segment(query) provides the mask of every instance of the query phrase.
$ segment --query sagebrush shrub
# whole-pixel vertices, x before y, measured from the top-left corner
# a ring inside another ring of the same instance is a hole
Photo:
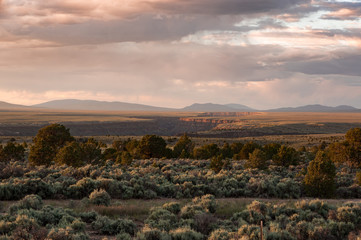
[[[116,236],[116,240],[131,240],[132,238],[130,234],[124,232],[122,233],[121,233],[117,235]]]
[[[100,205],[109,206],[111,202],[111,198],[109,194],[103,189],[98,189],[100,190],[94,190],[89,196],[90,203],[97,205]]]
[[[139,233],[138,231],[137,238],[139,240],[172,240],[169,234],[165,232],[158,229],[153,229],[148,226],[145,226]]]
[[[33,194],[32,195],[28,195],[26,196],[16,204],[10,207],[10,212],[13,213],[21,209],[33,209],[38,210],[42,208],[43,206],[42,198],[40,196]]]
[[[200,233],[196,232],[193,230],[189,228],[180,228],[170,231],[170,233],[172,240],[201,240],[203,239],[203,235]]]
[[[297,239],[293,236],[287,231],[282,230],[278,232],[272,232],[267,235],[266,240],[295,240]]]
[[[215,199],[215,196],[210,194],[208,194],[201,197],[197,197],[192,200],[193,203],[202,207],[207,211],[208,211],[211,213],[215,213],[217,207],[217,203]]]
[[[218,229],[214,231],[213,231],[208,238],[208,240],[230,240],[232,236],[232,234],[228,231],[224,229]]]
[[[181,208],[179,203],[175,202],[171,202],[169,203],[165,203],[162,207],[167,210],[174,214],[178,214],[180,212]]]
[[[113,235],[121,233],[127,233],[134,236],[136,228],[136,224],[131,220],[125,219],[121,219],[113,220],[105,216],[97,216],[96,220],[92,223],[92,228],[102,234]]]
[[[173,228],[175,224],[177,219],[176,215],[165,209],[161,208],[152,208],[150,214],[144,223],[148,224],[151,228],[159,228],[157,229],[168,231]]]

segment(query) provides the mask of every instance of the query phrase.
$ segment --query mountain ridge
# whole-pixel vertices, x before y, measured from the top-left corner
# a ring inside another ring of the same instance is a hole
[[[341,105],[334,107],[317,104],[313,104],[311,105],[307,105],[296,107],[277,108],[275,109],[265,110],[268,112],[361,112],[361,109],[358,109],[354,107],[347,105]]]
[[[0,109],[6,110],[11,109],[9,110],[14,109],[22,109],[29,108],[28,106],[16,104],[9,103],[4,101],[0,101]]]
[[[244,105],[238,104],[226,104],[226,105],[210,103],[206,103],[202,104],[198,103],[194,103],[194,104],[185,107],[180,110],[194,112],[228,112],[247,111],[256,111]]]
[[[0,101],[0,109],[6,110],[27,109],[49,109],[66,110],[113,111],[166,111],[172,112],[176,111],[193,112],[361,112],[361,109],[356,108],[348,105],[341,105],[334,107],[317,104],[307,105],[296,107],[287,107],[264,110],[259,110],[251,108],[245,105],[233,103],[227,104],[201,103],[197,103],[181,108],[172,108],[160,107],[142,104],[131,103],[114,101],[114,102],[91,100],[64,99],[60,100],[55,100],[29,106],[7,103],[9,102]]]
[[[147,105],[131,103],[121,102],[116,101],[112,102],[92,100],[65,99],[63,100],[55,100],[34,105],[31,107],[44,108],[58,109],[67,110],[89,110],[100,111],[98,110],[107,111],[171,111],[174,109],[168,108],[158,107]]]

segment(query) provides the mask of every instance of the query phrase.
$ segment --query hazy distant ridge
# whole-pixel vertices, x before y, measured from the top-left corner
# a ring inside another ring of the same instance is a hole
[[[33,107],[53,109],[72,110],[84,110],[107,111],[170,111],[174,109],[169,108],[157,107],[139,104],[119,102],[109,102],[103,101],[87,100],[83,100],[67,99],[65,100],[58,100],[47,102],[41,104],[33,105]]]
[[[28,108],[27,106],[14,104],[9,103],[2,101],[0,101],[0,109],[10,109],[8,110],[15,109],[21,109]]]
[[[30,106],[18,105],[0,101],[0,109],[9,110],[37,108],[63,110],[106,111],[173,111],[196,112],[255,112],[259,111],[272,112],[361,112],[361,109],[346,105],[342,105],[335,107],[326,106],[317,104],[297,107],[290,107],[265,110],[257,110],[244,105],[232,103],[221,105],[223,104],[206,103],[202,104],[198,103],[193,104],[180,109],[159,107],[140,104],[120,102],[113,102],[90,100],[86,100],[67,99],[63,100],[56,100]]]
[[[347,105],[342,105],[334,107],[327,106],[316,104],[314,105],[309,105],[297,107],[280,108],[268,110],[266,111],[273,112],[360,112],[361,110]]]
[[[228,104],[224,105],[218,104],[208,103],[202,104],[196,103],[181,109],[181,111],[201,112],[235,112],[252,111],[256,111],[244,105],[236,104]]]

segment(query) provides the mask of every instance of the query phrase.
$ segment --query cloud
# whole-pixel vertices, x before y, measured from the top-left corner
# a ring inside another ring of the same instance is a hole
[[[271,15],[289,11],[296,11],[292,8],[305,9],[304,5],[309,5],[310,0],[227,0],[220,1],[214,0],[185,1],[181,0],[150,0],[146,1],[136,0],[113,1],[109,0],[80,0],[76,1],[64,0],[41,1],[37,0],[25,0],[19,1],[5,0],[6,18],[3,22],[3,27],[20,38],[33,38],[48,42],[55,42],[61,44],[97,44],[117,42],[168,41],[173,41],[197,32],[218,30],[225,31],[235,30],[240,31],[249,31],[246,27],[234,27],[237,23],[248,17],[255,17],[266,14]],[[276,27],[283,26],[278,22],[268,19],[261,22],[259,28]]]
[[[117,42],[131,42],[154,41],[171,41],[176,40],[182,37],[205,29],[210,30],[222,29],[226,30],[236,29],[233,25],[237,20],[236,18],[227,17],[211,18],[203,16],[199,16],[192,18],[188,18],[183,16],[160,19],[150,15],[144,15],[134,19],[121,21],[116,20],[108,21],[92,21],[76,24],[45,26],[40,27],[36,26],[31,26],[26,29],[17,29],[13,31],[18,35],[35,38],[56,42],[63,44],[97,44]]]
[[[361,47],[360,22],[352,17],[358,10],[358,6],[354,4],[316,0],[202,0],[195,1],[177,0],[126,0],[122,1],[104,0],[54,0],[50,1],[32,0],[0,0],[2,7],[0,33],[0,95],[12,100],[10,96],[20,99],[28,98],[36,101],[71,97],[126,101],[164,106],[164,103],[179,107],[196,102],[242,103],[262,109],[262,104],[272,107],[339,101],[344,104],[361,102],[359,79],[361,73],[358,64],[361,59],[359,54]],[[350,91],[350,97],[340,91]],[[340,97],[330,96],[338,93]],[[332,20],[336,15],[340,19]]]
[[[140,88],[160,88],[172,79],[181,79],[189,84],[195,81],[227,81],[231,82],[252,80],[253,81],[260,81],[279,74],[276,67],[270,68],[259,63],[260,59],[283,50],[277,47],[242,47],[222,46],[209,48],[208,46],[189,43],[185,44],[181,43],[119,43],[93,47],[79,47],[75,46],[32,49],[13,49],[0,51],[0,67],[2,84],[12,85],[16,88],[21,86],[35,89],[54,87],[54,88],[81,89],[85,88],[111,90],[115,82],[131,81],[138,83]],[[109,84],[105,84],[97,79],[106,79]],[[58,79],[63,80],[61,85],[57,84]],[[143,82],[149,82],[149,86]],[[38,84],[33,84],[35,80]]]
[[[79,0],[75,1],[67,0],[54,0],[50,1],[32,0],[26,0],[18,1],[8,0],[5,5],[9,14],[16,17],[22,24],[33,25],[73,24],[94,20],[108,21],[111,20],[123,20],[132,19],[144,15],[151,15],[161,17],[167,17],[175,15],[184,15],[188,16],[201,15],[217,16],[222,15],[245,15],[258,13],[279,12],[283,10],[299,4],[309,3],[310,0],[227,0],[220,1],[216,0],[202,0],[194,1],[172,0],[125,0],[121,1],[103,0]]]
[[[360,18],[361,12],[361,3],[359,2],[348,2],[345,1],[341,2],[324,2],[323,5],[324,6],[325,10],[329,10],[330,12],[322,16],[323,19],[344,20],[356,20]]]
[[[273,11],[278,12],[296,5],[301,4],[312,2],[308,0],[239,0],[225,0],[221,1],[215,0],[203,0],[193,1],[173,0],[171,1],[156,1],[148,3],[155,9],[159,9],[167,13],[176,14],[195,14],[218,15],[240,15],[247,14],[264,13]]]
[[[309,61],[294,63],[287,63],[287,69],[291,71],[295,71],[300,72],[307,74],[328,75],[333,75],[356,76],[361,76],[361,70],[360,66],[361,56],[358,54],[347,54],[349,55],[336,57],[328,60],[323,60]]]

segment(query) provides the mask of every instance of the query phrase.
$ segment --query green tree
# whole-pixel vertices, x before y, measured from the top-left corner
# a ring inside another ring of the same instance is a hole
[[[237,160],[238,159],[239,161],[238,156],[239,152],[241,151],[244,145],[243,143],[239,142],[235,142],[231,144],[232,155],[233,159]]]
[[[220,150],[222,155],[226,158],[232,158],[233,156],[233,152],[231,147],[228,143],[224,143],[224,144]]]
[[[210,164],[210,169],[211,169],[217,173],[221,171],[225,164],[224,156],[221,153],[220,155],[212,157]]]
[[[347,141],[351,143],[361,144],[361,128],[353,128],[351,129],[347,132],[345,136],[346,140]]]
[[[259,144],[255,143],[252,141],[245,143],[244,145],[239,153],[237,158],[240,159],[249,159],[250,153],[253,153],[255,149],[259,149],[262,147]]]
[[[194,154],[194,158],[199,159],[210,159],[213,157],[218,155],[220,151],[218,145],[213,143],[214,144],[207,144],[200,147],[199,148],[195,148],[194,151],[193,156]]]
[[[115,160],[116,160],[119,155],[119,152],[115,149],[111,147],[110,148],[106,148],[102,154],[101,155],[101,159],[106,160],[110,160],[110,159],[114,161]]]
[[[33,165],[49,165],[54,159],[58,151],[68,142],[74,141],[74,139],[71,135],[68,129],[64,126],[60,124],[51,124],[39,130],[37,134],[33,140],[33,144],[30,149],[29,158],[29,162]]]
[[[125,144],[125,150],[131,154],[133,159],[139,159],[140,157],[138,146],[139,146],[140,141],[139,141],[135,139],[128,139]]]
[[[327,154],[323,151],[319,151],[316,156],[315,159],[310,162],[307,169],[307,173],[304,179],[305,189],[309,196],[318,197],[331,197],[334,195],[335,187],[336,168],[333,162],[328,158]]]
[[[277,143],[270,143],[263,146],[263,151],[265,152],[267,160],[268,159],[269,161],[269,159],[273,159],[273,156],[276,155],[281,147],[281,144]]]
[[[89,138],[87,141],[87,142],[81,144],[80,146],[82,150],[83,154],[84,161],[90,163],[99,163],[99,159],[100,160],[102,155],[100,154],[102,153],[101,148],[103,145],[104,144],[100,142],[95,140],[94,138]]]
[[[138,148],[141,158],[147,159],[152,158],[161,158],[165,156],[167,152],[166,151],[166,144],[165,140],[161,137],[156,135],[145,135],[141,140],[138,146]]]
[[[84,154],[83,150],[78,142],[72,141],[74,142],[69,142],[63,147],[59,150],[55,158],[55,162],[59,164],[65,164],[69,166],[78,167],[82,166],[85,163],[84,158]]]
[[[195,145],[192,141],[188,136],[187,134],[184,134],[177,142],[174,147],[173,150],[173,156],[176,158],[180,157],[182,154],[182,158],[188,158],[191,156],[194,149]]]
[[[332,161],[336,163],[345,163],[353,167],[361,167],[361,128],[353,128],[348,131],[345,136],[346,140],[346,141],[339,143],[334,143],[330,145],[328,149],[329,155]]]
[[[282,145],[278,150],[276,154],[273,157],[273,162],[277,165],[287,167],[291,165],[294,165],[298,164],[299,159],[299,155],[297,151],[293,148]]]
[[[267,160],[265,152],[260,149],[256,148],[253,152],[249,154],[249,158],[247,161],[245,166],[248,168],[252,168],[265,169],[267,168]]]
[[[10,141],[3,147],[4,146],[0,145],[0,161],[3,162],[7,162],[11,160],[15,160],[18,161],[24,160],[25,156],[25,149],[24,145],[18,144],[16,142]]]
[[[130,153],[126,151],[124,151],[119,155],[117,156],[116,163],[119,163],[124,166],[129,166],[132,162],[132,157]]]

